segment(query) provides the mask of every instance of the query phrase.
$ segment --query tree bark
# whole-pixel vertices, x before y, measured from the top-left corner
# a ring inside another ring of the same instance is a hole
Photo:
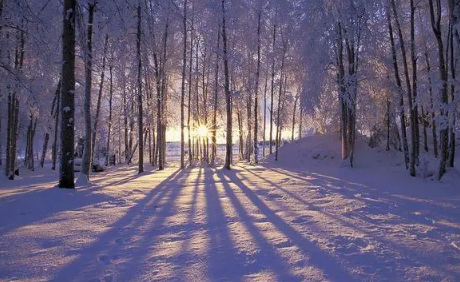
[[[452,48],[453,48],[452,53],[452,77],[455,82],[456,78],[456,68],[457,64],[460,59],[460,26],[459,28],[460,20],[460,0],[449,0],[450,19],[451,23],[452,31],[452,41],[453,39]],[[449,161],[452,167],[454,166],[456,140],[455,127],[456,129],[457,107],[455,101],[454,89],[452,86],[451,97],[451,102],[453,105],[452,119],[451,134],[450,157]]]
[[[54,121],[55,119],[54,128],[54,136],[52,152],[52,170],[56,170],[57,155],[58,147],[57,145],[58,141],[59,119],[60,115],[61,91],[61,79],[59,79],[57,88],[56,93],[57,98],[56,105],[56,109],[54,113]]]
[[[392,58],[393,64],[396,83],[399,91],[399,104],[402,138],[404,157],[406,169],[408,169],[410,160],[409,153],[407,136],[406,127],[405,110],[404,101],[404,94],[402,86],[402,83],[399,72],[399,68],[397,58],[396,46],[395,46],[393,30],[391,19],[391,14],[389,10],[387,15],[390,40],[392,54]]]
[[[180,156],[180,161],[181,169],[185,169],[185,134],[184,130],[185,126],[185,88],[187,53],[187,0],[184,0],[183,14],[183,54],[182,67],[181,90],[181,110],[180,108],[181,114],[181,130],[180,128],[181,133]]]
[[[272,49],[272,53],[273,59],[272,57],[271,76],[271,89],[270,110],[270,119],[269,140],[269,154],[273,153],[272,147],[273,143],[273,135],[272,137],[273,131],[273,113],[274,99],[274,95],[275,65],[275,54],[276,34],[276,23],[273,28],[273,38]]]
[[[88,20],[87,36],[86,39],[87,44],[85,52],[85,57],[86,61],[85,68],[85,96],[84,105],[85,127],[85,137],[82,164],[81,174],[86,176],[86,181],[89,181],[92,164],[92,135],[91,112],[91,107],[92,69],[92,56],[93,58],[92,47],[93,29],[94,13],[96,2],[94,1],[88,4],[89,17]]]
[[[59,188],[75,188],[74,179],[74,120],[75,108],[74,104],[75,98],[75,16],[76,0],[64,0],[63,19],[63,29],[62,44],[63,52],[62,75],[61,108],[62,112],[61,125],[61,147],[60,170]]]
[[[449,116],[450,127],[449,134],[449,155],[447,163],[448,167],[454,167],[455,163],[455,159],[456,135],[455,131],[456,117],[455,90],[455,87],[454,83],[450,83],[450,100],[451,108]],[[457,42],[454,41],[453,27],[454,19],[451,15],[449,32],[450,36],[450,46],[449,50],[450,54],[450,64],[451,80],[456,82],[456,68],[455,51],[454,46]],[[458,45],[457,50],[458,52]]]
[[[223,48],[224,70],[224,77],[225,79],[224,84],[226,104],[226,109],[227,119],[226,117],[227,125],[226,150],[226,154],[224,168],[230,171],[232,160],[232,142],[233,144],[232,135],[232,102],[230,88],[229,74],[228,57],[227,42],[226,19],[225,4],[225,0],[222,0],[221,4],[222,8],[222,28]]]
[[[211,141],[212,145],[211,160],[211,165],[214,166],[215,164],[215,160],[217,156],[217,137],[216,139],[217,131],[217,118],[218,98],[219,76],[219,62],[220,42],[221,38],[220,25],[218,26],[217,35],[217,48],[216,53],[215,72],[214,76],[215,74],[214,80],[215,78],[214,91],[214,99],[213,116],[212,133],[211,131],[212,136]]]
[[[262,154],[264,158],[266,154],[266,124],[267,106],[267,97],[268,79],[268,75],[265,76],[264,96],[264,106],[263,125],[263,150]]]
[[[143,127],[143,109],[142,86],[142,69],[141,46],[141,7],[139,3],[137,10],[138,21],[137,28],[137,48],[138,70],[138,91],[137,95],[138,101],[138,138],[139,146],[138,169],[138,173],[141,174],[144,170],[143,162],[144,150]]]
[[[259,93],[259,80],[260,76],[261,58],[261,25],[262,9],[258,13],[257,39],[257,67],[256,72],[255,93],[254,116],[254,163],[258,164],[259,160],[259,156],[258,133],[258,125],[259,127],[258,120],[259,116],[258,112],[259,108],[259,99],[258,101]]]
[[[444,55],[444,44],[442,39],[441,22],[441,4],[440,0],[436,0],[436,12],[433,4],[433,0],[429,1],[430,13],[431,24],[433,32],[435,36],[438,47],[438,51],[439,69],[440,80],[443,84],[439,94],[440,94],[440,100],[441,104],[440,115],[444,122],[441,124],[440,133],[440,137],[441,153],[437,175],[439,181],[445,173],[449,154],[448,148],[449,144],[448,135],[449,132],[447,107],[448,105],[448,94],[447,83],[448,75]]]
[[[112,119],[112,113],[113,93],[113,69],[112,62],[109,67],[109,77],[110,75],[109,82],[109,107],[108,128],[106,144],[106,163],[105,161],[106,167],[110,165],[109,159],[111,156],[110,148],[111,140]]]
[[[297,94],[295,98],[293,112],[292,120],[291,137],[291,141],[294,141],[295,123],[295,121],[296,115],[297,105],[300,94]]]

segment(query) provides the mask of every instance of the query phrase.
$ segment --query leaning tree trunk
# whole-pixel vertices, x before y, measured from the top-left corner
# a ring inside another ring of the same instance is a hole
[[[95,144],[96,140],[98,123],[102,99],[102,94],[104,82],[105,73],[106,57],[108,45],[108,34],[106,34],[103,52],[103,57],[101,74],[100,79],[99,89],[95,116],[94,120],[94,124],[92,133],[91,148],[91,157],[94,158]]]
[[[404,73],[407,90],[410,119],[411,133],[411,137],[412,145],[411,149],[409,167],[411,176],[415,176],[416,174],[415,168],[417,156],[417,141],[416,134],[418,134],[418,130],[416,131],[415,127],[418,126],[418,117],[415,116],[414,106],[412,93],[412,86],[410,80],[409,69],[407,59],[406,51],[405,42],[401,27],[399,20],[398,11],[395,4],[395,0],[392,0],[391,3],[396,25],[396,27],[400,43],[400,47],[402,55],[402,60],[404,69]],[[414,12],[412,10],[411,14]]]
[[[55,96],[53,100],[50,116],[47,121],[48,125],[47,129],[45,133],[44,141],[43,146],[42,153],[40,161],[40,165],[43,169],[48,147],[48,145],[50,137],[50,132],[52,128],[50,118],[54,118],[55,112],[56,110],[57,112],[57,107],[59,102],[58,99],[59,94],[56,90]]]
[[[394,40],[393,28],[391,20],[391,15],[389,10],[387,16],[390,39],[390,42],[392,54],[392,60],[394,69],[394,73],[396,81],[397,86],[399,91],[399,111],[401,125],[402,139],[403,148],[404,154],[405,166],[408,170],[410,160],[409,153],[407,136],[406,127],[405,108],[404,103],[404,95],[402,85],[402,83],[399,72],[399,67],[397,59],[397,55],[396,48]]]
[[[74,104],[75,98],[75,16],[76,0],[64,0],[63,19],[63,30],[62,43],[63,52],[62,75],[61,110],[62,110],[61,127],[61,147],[60,170],[60,175],[59,188],[74,188],[74,139],[75,135],[74,128],[75,108]]]
[[[54,122],[55,120],[54,127],[54,135],[52,153],[52,170],[56,170],[57,155],[58,145],[57,147],[58,139],[58,130],[60,113],[61,93],[61,79],[59,79],[57,88],[56,93],[57,98],[56,105],[56,109],[54,113]]]

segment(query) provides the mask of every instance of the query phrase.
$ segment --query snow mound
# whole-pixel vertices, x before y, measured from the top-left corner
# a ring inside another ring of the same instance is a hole
[[[267,156],[266,161],[269,163],[278,163],[280,165],[290,167],[304,167],[308,165],[321,166],[328,166],[339,167],[343,166],[343,162],[341,158],[341,142],[339,134],[328,134],[330,135],[315,134],[293,142],[285,143],[279,150],[278,161],[276,162],[274,154]],[[356,141],[354,159],[354,168],[398,167],[404,166],[404,158],[402,153],[398,151],[387,151],[383,148],[370,148],[367,144],[367,138],[363,136],[359,136]]]
[[[452,185],[458,185],[460,182],[460,173],[457,169],[453,168],[448,168],[446,172],[441,179],[441,182],[445,184]]]

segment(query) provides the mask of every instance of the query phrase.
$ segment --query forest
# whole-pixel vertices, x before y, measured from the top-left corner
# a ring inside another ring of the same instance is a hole
[[[460,145],[459,107],[460,95],[460,0],[0,0],[0,281],[190,281],[460,281]]]
[[[20,161],[29,170],[51,159],[54,170],[59,162],[61,187],[73,187],[73,158],[81,158],[82,175],[89,179],[94,157],[104,156],[106,166],[110,158],[116,163],[139,163],[139,174],[146,162],[162,170],[167,162],[166,154],[168,141],[180,141],[180,167],[184,168],[198,158],[214,165],[219,143],[226,143],[225,166],[228,170],[232,162],[232,144],[238,144],[238,159],[257,163],[259,158],[277,151],[283,140],[294,140],[309,130],[321,133],[340,132],[343,159],[352,167],[356,134],[370,137],[374,145],[386,144],[386,148],[404,152],[405,168],[415,177],[421,154],[428,151],[440,161],[436,173],[439,180],[448,167],[454,167],[456,130],[456,74],[460,40],[457,26],[456,1],[288,1],[171,1],[108,1],[104,4],[93,1],[11,1],[1,0],[1,96],[2,103],[0,160],[5,163],[5,175],[12,179]]]

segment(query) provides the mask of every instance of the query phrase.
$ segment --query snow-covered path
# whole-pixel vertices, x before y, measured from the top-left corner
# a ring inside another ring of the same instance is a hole
[[[76,191],[52,189],[54,175],[37,178],[35,188],[19,179],[15,187],[0,187],[0,281],[20,280],[25,281],[296,281],[460,281],[460,192],[438,191],[428,197],[403,187],[394,186],[383,189],[371,180],[356,181],[357,177],[350,179],[333,174],[266,166],[237,166],[232,171],[216,170],[205,166],[178,171],[172,168],[162,172],[154,172],[136,176],[133,168],[122,168],[96,176],[92,188],[81,188]]]

